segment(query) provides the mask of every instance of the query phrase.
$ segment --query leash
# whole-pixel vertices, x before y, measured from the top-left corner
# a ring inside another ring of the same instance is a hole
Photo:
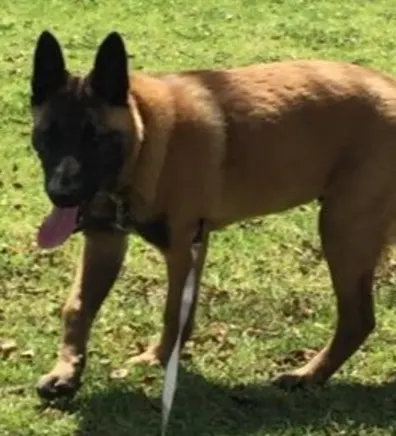
[[[181,340],[184,329],[187,323],[193,302],[196,282],[196,265],[201,244],[193,244],[191,249],[192,265],[187,277],[185,283],[182,293],[181,304],[179,316],[179,329],[176,341],[166,367],[162,397],[162,413],[161,436],[165,436],[170,414],[172,407],[176,389],[180,356]]]

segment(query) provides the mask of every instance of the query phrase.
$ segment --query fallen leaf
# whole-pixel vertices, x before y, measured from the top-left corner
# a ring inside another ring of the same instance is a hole
[[[245,336],[251,337],[255,337],[259,338],[265,336],[265,333],[263,329],[256,328],[252,327],[249,327],[245,329],[242,334]]]
[[[0,395],[4,395],[2,394],[9,395],[21,395],[26,394],[27,388],[27,386],[25,385],[16,385],[18,386],[13,386],[2,388],[0,388]]]
[[[125,368],[114,369],[110,374],[109,377],[112,380],[118,380],[123,379],[127,377],[129,373],[129,370]]]
[[[147,373],[141,380],[141,382],[145,385],[152,385],[154,381],[156,381],[157,378],[153,375],[148,375]]]
[[[34,358],[34,351],[31,349],[30,349],[23,351],[20,355],[21,357],[26,359],[31,360]]]
[[[312,349],[303,348],[299,349],[292,350],[285,356],[281,358],[276,360],[277,365],[301,365],[307,362],[317,354],[317,349],[316,351]]]
[[[134,356],[142,354],[147,349],[147,345],[139,341],[137,341],[137,342],[131,345],[127,352],[128,356],[130,356],[134,357]]]
[[[0,345],[0,351],[3,359],[7,359],[11,354],[12,353],[18,349],[17,344],[15,340],[5,340],[7,341],[3,341]]]

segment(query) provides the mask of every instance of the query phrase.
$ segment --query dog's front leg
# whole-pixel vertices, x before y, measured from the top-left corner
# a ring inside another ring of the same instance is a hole
[[[194,295],[186,326],[183,331],[181,339],[181,349],[189,338],[193,329],[201,278],[205,261],[207,250],[209,234],[205,229],[203,232],[202,237],[199,243],[193,244],[194,232],[189,232],[181,233],[180,228],[172,234],[170,248],[164,253],[166,262],[168,279],[168,286],[164,316],[164,324],[160,342],[150,346],[146,351],[131,360],[135,363],[146,363],[151,364],[159,362],[165,366],[169,358],[176,341],[179,329],[179,319],[183,292],[187,276],[193,266],[195,269],[195,276]],[[196,261],[193,263],[192,250],[196,250]]]
[[[80,380],[86,361],[86,349],[92,323],[102,303],[116,280],[123,262],[127,246],[127,238],[124,234],[116,232],[109,233],[87,232],[81,261],[78,267],[73,287],[64,307],[62,313],[64,331],[58,359],[52,371],[42,377],[38,383],[37,388],[38,394],[45,399],[52,399],[63,396],[72,396],[79,388]]]

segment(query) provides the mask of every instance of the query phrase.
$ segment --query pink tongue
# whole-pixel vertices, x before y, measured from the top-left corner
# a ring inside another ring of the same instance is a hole
[[[40,248],[47,249],[54,248],[64,243],[70,236],[75,228],[78,211],[78,207],[68,208],[62,208],[54,207],[50,214],[40,226],[37,237],[37,241]]]

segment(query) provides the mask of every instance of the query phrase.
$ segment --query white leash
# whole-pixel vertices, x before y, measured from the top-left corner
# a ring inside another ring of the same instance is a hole
[[[179,329],[176,341],[166,367],[163,391],[162,396],[162,421],[161,436],[165,436],[169,418],[174,398],[177,382],[178,371],[180,355],[181,339],[184,329],[187,323],[193,302],[196,280],[196,264],[200,247],[197,249],[194,244],[191,249],[192,261],[192,266],[187,276],[183,290],[182,295],[179,319]]]

